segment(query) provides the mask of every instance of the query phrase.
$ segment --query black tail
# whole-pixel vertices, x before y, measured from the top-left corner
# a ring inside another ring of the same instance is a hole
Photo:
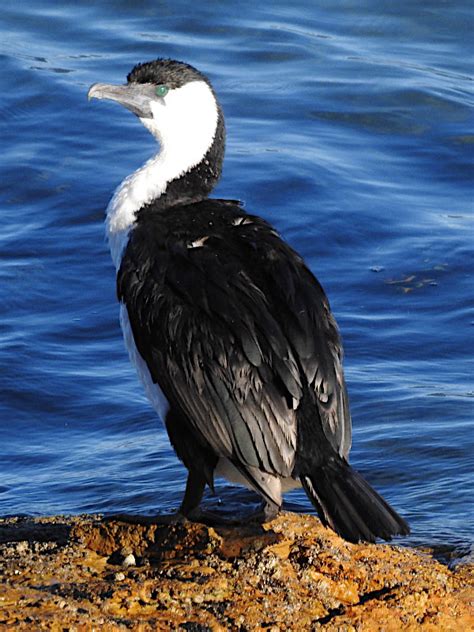
[[[364,478],[343,459],[338,456],[331,456],[326,463],[313,469],[310,474],[302,474],[300,477],[303,487],[317,510],[323,524],[330,527],[345,539],[352,542],[366,541],[374,542],[377,537],[389,540],[395,535],[407,535],[410,531],[409,526],[367,482]]]

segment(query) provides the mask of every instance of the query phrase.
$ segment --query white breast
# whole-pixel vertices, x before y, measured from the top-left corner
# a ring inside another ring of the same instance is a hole
[[[158,385],[153,382],[150,373],[146,364],[136,347],[126,307],[122,304],[120,307],[120,320],[125,342],[131,362],[135,366],[138,375],[145,389],[145,392],[150,402],[163,422],[169,409],[168,401]]]
[[[161,196],[167,187],[167,181],[162,179],[162,155],[158,154],[149,160],[139,169],[125,179],[116,190],[107,208],[106,215],[106,230],[112,258],[117,269],[119,268],[123,252],[128,240],[130,231],[135,221],[137,211],[146,204]]]

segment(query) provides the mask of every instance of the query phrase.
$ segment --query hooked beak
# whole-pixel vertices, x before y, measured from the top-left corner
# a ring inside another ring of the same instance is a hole
[[[152,118],[153,114],[150,107],[150,103],[153,99],[153,87],[148,84],[141,84],[133,83],[125,85],[116,85],[99,83],[95,83],[90,88],[88,92],[88,98],[106,99],[116,101],[131,111],[140,118]]]

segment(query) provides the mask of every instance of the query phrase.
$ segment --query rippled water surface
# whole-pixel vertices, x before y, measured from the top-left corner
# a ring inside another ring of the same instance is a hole
[[[122,82],[134,63],[164,55],[188,61],[210,75],[227,114],[228,142],[224,175],[215,195],[243,199],[248,209],[272,221],[290,243],[301,252],[326,289],[343,334],[354,425],[353,463],[410,520],[413,531],[408,542],[463,546],[473,539],[473,350],[473,180],[472,7],[470,1],[382,2],[282,2],[169,2],[61,3],[40,1],[4,5],[0,25],[1,76],[0,233],[0,514],[172,510],[180,501],[185,475],[129,364],[121,338],[114,289],[114,272],[103,236],[104,209],[115,186],[154,151],[153,140],[130,113],[109,104],[86,102],[87,87],[95,81]],[[220,497],[244,505],[248,493],[220,486]],[[305,512],[310,505],[302,491],[288,496],[288,507]]]

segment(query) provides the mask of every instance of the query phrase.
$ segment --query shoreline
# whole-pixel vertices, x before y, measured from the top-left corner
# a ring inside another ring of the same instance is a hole
[[[192,630],[196,632],[232,630],[364,630],[470,629],[474,624],[474,564],[460,563],[452,570],[432,557],[428,551],[387,544],[350,544],[323,526],[316,517],[283,512],[278,518],[263,526],[213,527],[188,522],[170,525],[139,519],[133,523],[97,515],[34,517],[19,516],[0,519],[0,629],[69,630],[88,630],[100,626],[107,630]]]

